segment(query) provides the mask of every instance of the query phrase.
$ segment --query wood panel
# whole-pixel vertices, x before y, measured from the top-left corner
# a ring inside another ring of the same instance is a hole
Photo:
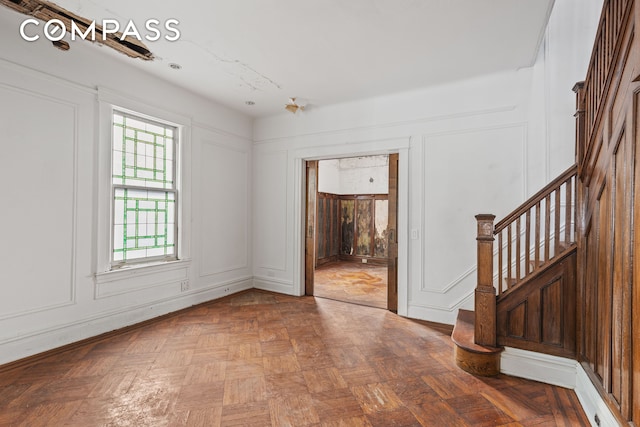
[[[507,314],[506,333],[507,336],[515,338],[525,339],[526,336],[527,302],[526,300],[521,302],[510,310]]]
[[[339,214],[339,199],[337,195],[325,193],[318,193],[317,198],[317,222],[316,245],[316,265],[318,266],[330,262],[337,262],[339,254],[340,232]]]
[[[634,266],[634,260],[640,235],[640,230],[635,226],[640,204],[635,184],[639,173],[640,161],[637,155],[640,91],[640,48],[635,30],[640,19],[639,2],[631,0],[606,0],[604,4],[601,22],[584,88],[579,90],[578,107],[585,120],[579,122],[577,147],[579,178],[578,199],[579,219],[578,242],[581,252],[578,258],[579,277],[578,310],[581,319],[578,325],[578,357],[602,396],[622,424],[638,425],[640,421],[640,346],[634,340],[640,333],[640,323],[632,310],[640,305],[640,276]]]
[[[627,304],[624,310],[624,319],[631,318],[631,322],[626,324],[628,330],[623,329],[623,337],[632,340],[627,351],[623,353],[626,360],[624,371],[627,375],[626,382],[631,381],[631,385],[626,384],[625,390],[630,390],[630,396],[634,397],[630,405],[631,418],[636,424],[640,424],[640,375],[640,344],[637,339],[633,340],[632,337],[637,337],[640,332],[640,317],[637,313],[640,302],[640,268],[635,268],[633,260],[634,254],[640,254],[640,238],[637,238],[635,230],[631,237],[630,254],[627,262],[631,263],[629,272],[631,285],[627,292],[631,294],[624,300]],[[633,208],[630,220],[632,224],[640,224],[640,209],[636,208],[640,205],[640,191],[636,191],[635,187],[640,181],[640,166],[637,162],[633,162],[633,170],[629,171],[632,175],[630,186],[633,192],[627,197]],[[637,158],[640,151],[638,136],[640,132],[640,108],[638,108],[640,101],[636,95],[632,120],[634,124],[632,130],[635,135],[632,143],[633,159]]]
[[[388,299],[388,309],[397,312],[398,304],[397,268],[398,258],[397,221],[398,199],[398,178],[399,156],[397,153],[389,155],[389,168],[388,223]]]
[[[575,246],[557,261],[543,269],[526,283],[500,296],[497,302],[497,344],[565,357],[575,357],[575,298],[576,250]]]
[[[375,237],[380,235],[388,240],[388,232],[389,228],[386,223],[382,232],[376,229],[376,221],[380,212],[376,211],[376,201],[388,201],[388,195],[338,195],[340,203],[340,241],[339,260],[350,262],[368,262],[379,265],[387,265],[387,257],[380,256],[380,239]],[[385,250],[389,244],[387,240]],[[386,217],[388,212],[383,212]]]
[[[306,161],[306,210],[305,233],[305,295],[313,295],[313,285],[316,255],[315,257],[315,238],[316,220],[318,161]]]
[[[563,281],[565,278],[558,277],[557,279],[549,283],[541,289],[540,295],[541,317],[541,323],[542,325],[540,337],[542,343],[546,345],[559,346],[563,346],[563,320],[564,304],[570,303],[570,301],[565,301],[563,294]]]

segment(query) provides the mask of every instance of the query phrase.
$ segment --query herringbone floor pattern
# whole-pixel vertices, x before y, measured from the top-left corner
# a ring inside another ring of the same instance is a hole
[[[137,328],[42,359],[34,364],[0,372],[0,426],[293,426],[532,426],[565,426],[588,425],[573,391],[511,377],[477,378],[457,369],[452,360],[453,348],[448,334],[380,309],[309,297],[297,298],[256,291],[251,291],[189,309]]]

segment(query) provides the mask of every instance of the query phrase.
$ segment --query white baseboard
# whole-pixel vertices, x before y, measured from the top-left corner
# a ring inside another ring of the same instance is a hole
[[[224,287],[218,286],[188,292],[181,295],[115,311],[104,312],[71,323],[59,325],[0,343],[0,365],[5,364],[89,338],[151,319],[202,303],[218,299],[253,287],[252,277],[226,283]]]
[[[294,291],[294,287],[292,282],[270,277],[254,276],[253,282],[255,290],[257,289],[279,293],[287,295],[300,296]]]
[[[451,308],[428,307],[415,305],[409,302],[407,317],[422,320],[451,325],[455,325],[456,320],[459,307]]]
[[[580,364],[575,360],[507,347],[501,354],[501,373],[563,387],[574,390],[586,415],[593,427],[615,427],[619,425],[615,418]],[[596,414],[600,423],[596,424]]]
[[[576,360],[507,347],[505,349],[501,354],[501,372],[510,375],[529,379],[570,389],[574,389],[576,385]]]
[[[575,391],[582,406],[585,413],[593,426],[598,426],[595,422],[596,415],[600,421],[599,427],[620,426],[616,419],[600,396],[597,390],[592,383],[584,369],[578,362],[577,365],[576,386]]]

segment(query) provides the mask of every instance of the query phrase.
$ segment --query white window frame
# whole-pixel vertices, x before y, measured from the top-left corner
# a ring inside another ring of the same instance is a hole
[[[98,278],[103,274],[129,269],[136,270],[143,268],[155,268],[172,264],[179,264],[190,261],[190,221],[186,220],[190,217],[191,188],[190,175],[186,172],[191,161],[191,120],[187,117],[147,103],[142,101],[133,99],[104,88],[98,88],[98,186],[97,239],[98,243],[96,253],[96,274]],[[126,262],[113,261],[114,187],[112,179],[112,152],[113,148],[112,133],[114,112],[119,112],[135,117],[175,127],[177,132],[175,156],[176,223],[177,233],[175,237],[176,250],[175,257],[167,258],[148,258]]]

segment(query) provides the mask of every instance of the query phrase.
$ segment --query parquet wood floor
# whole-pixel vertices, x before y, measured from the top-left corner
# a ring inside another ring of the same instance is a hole
[[[333,299],[341,301],[387,309],[387,267],[368,264],[361,264],[343,261],[323,265],[317,268],[314,273],[314,296]]]
[[[0,425],[5,426],[311,426],[564,426],[589,425],[573,391],[503,375],[493,378],[477,378],[455,367],[451,337],[433,328],[380,309],[309,297],[297,298],[253,290],[182,311],[174,315],[38,360],[35,364],[0,370]]]

